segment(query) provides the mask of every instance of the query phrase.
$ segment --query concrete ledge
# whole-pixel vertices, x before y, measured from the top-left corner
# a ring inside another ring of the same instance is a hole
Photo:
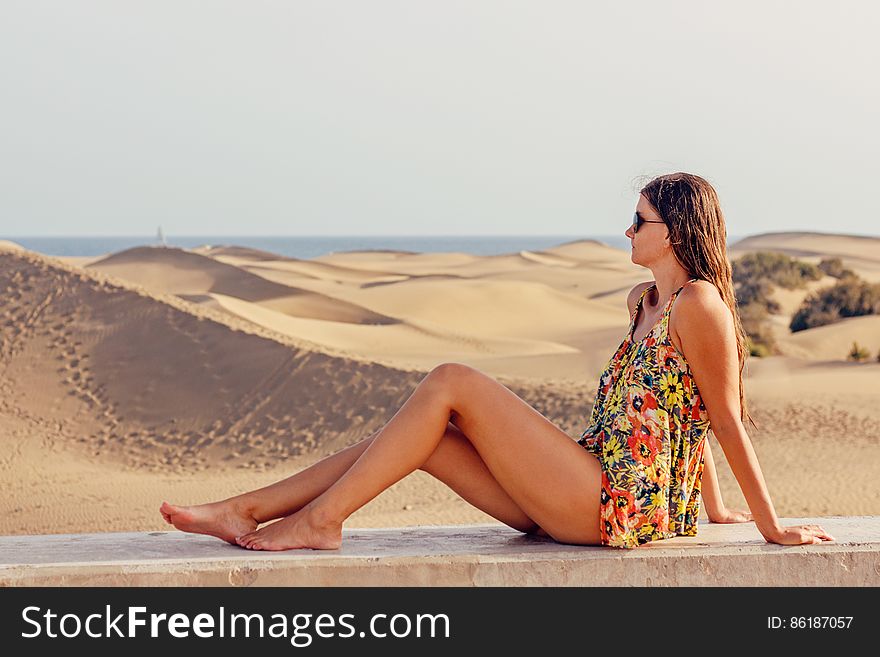
[[[502,525],[429,526],[382,529],[344,529],[342,548],[334,551],[298,550],[283,552],[251,552],[210,537],[174,532],[20,536],[0,537],[0,586],[601,586],[880,586],[880,516],[783,519],[783,524],[819,524],[838,540],[815,545],[781,546],[767,543],[752,523],[725,525],[700,523],[697,536],[654,542],[632,550],[603,547],[561,545],[547,538],[526,535]]]

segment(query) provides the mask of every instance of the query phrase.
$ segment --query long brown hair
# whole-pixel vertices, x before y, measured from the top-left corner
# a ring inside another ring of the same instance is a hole
[[[667,225],[673,253],[678,261],[691,277],[709,281],[716,287],[733,315],[739,364],[739,392],[742,422],[748,420],[757,429],[757,425],[747,411],[742,372],[749,354],[747,346],[747,336],[739,316],[732,278],[732,268],[727,253],[727,230],[717,194],[712,185],[705,179],[693,174],[679,172],[654,177],[640,191]]]

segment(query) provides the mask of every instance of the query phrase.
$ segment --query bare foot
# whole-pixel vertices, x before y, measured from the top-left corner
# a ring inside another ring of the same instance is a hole
[[[236,542],[242,547],[254,550],[285,550],[297,548],[304,548],[334,550],[340,548],[342,541],[342,523],[337,521],[322,521],[306,506],[298,511],[277,522],[239,537]]]
[[[228,501],[192,506],[178,506],[163,502],[159,510],[166,521],[182,531],[214,536],[234,545],[237,537],[255,530],[259,523],[251,515]]]

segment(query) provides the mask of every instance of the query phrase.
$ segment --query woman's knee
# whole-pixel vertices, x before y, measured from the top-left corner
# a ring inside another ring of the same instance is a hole
[[[449,362],[437,366],[430,371],[423,381],[424,384],[447,393],[452,394],[463,387],[468,385],[467,381],[478,371],[473,368],[465,364],[453,362]]]
[[[454,362],[448,362],[435,366],[427,376],[435,380],[447,382],[454,382],[459,380],[463,377],[468,376],[477,370],[465,364]]]

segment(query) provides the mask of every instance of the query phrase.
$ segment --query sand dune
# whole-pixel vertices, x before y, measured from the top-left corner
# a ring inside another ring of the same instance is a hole
[[[777,233],[766,233],[745,238],[732,245],[729,251],[732,258],[737,257],[739,252],[758,250],[773,250],[789,254],[794,257],[809,256],[832,257],[853,257],[880,262],[880,238],[865,236],[810,232],[779,232]]]
[[[259,304],[282,313],[301,317],[359,324],[391,324],[398,320],[371,312],[357,305],[291,286],[280,284],[208,257],[173,248],[138,247],[118,253],[88,265],[88,269],[94,269],[144,286],[154,291],[176,294],[191,295],[214,293],[237,298]]]
[[[285,345],[274,338],[284,337],[202,308],[143,292],[95,278],[88,270],[72,271],[35,257],[24,259],[4,255],[0,283],[17,291],[3,308],[4,381],[8,384],[7,408],[39,415],[48,423],[70,423],[103,451],[127,463],[144,466],[186,461],[195,467],[233,456],[238,462],[264,462],[279,454],[312,451],[325,431],[345,441],[354,430],[397,405],[409,382],[417,381],[417,374],[384,369],[389,377],[377,384],[376,397],[363,406],[338,399],[323,399],[322,387],[312,384],[314,376],[325,382],[362,375],[377,366],[295,346],[292,338]],[[293,414],[289,401],[295,398],[313,409]],[[315,422],[315,416],[332,413],[333,420]],[[393,399],[384,403],[379,400],[391,392]]]
[[[166,529],[155,509],[162,497],[198,503],[269,483],[377,430],[397,411],[430,367],[445,361],[469,362],[499,379],[571,436],[578,437],[591,408],[599,370],[627,330],[626,294],[635,283],[651,279],[650,272],[631,264],[629,253],[592,240],[581,240],[549,248],[490,256],[381,250],[345,252],[304,260],[232,245],[197,249],[137,248],[99,258],[49,258],[0,241],[0,288],[4,293],[0,329],[0,470],[4,495],[0,504],[0,533]],[[778,512],[787,515],[870,514],[878,512],[876,469],[880,418],[876,403],[880,363],[851,363],[844,360],[854,338],[876,353],[880,326],[873,315],[789,335],[780,315],[776,326],[786,355],[748,361],[745,387],[759,430],[747,425]],[[355,513],[349,527],[493,521],[425,473],[416,472]],[[844,264],[868,278],[879,258],[875,242],[844,236],[782,233],[743,239],[731,255],[756,248],[843,257]],[[732,506],[745,504],[719,447],[715,448],[724,496]],[[773,292],[788,315],[812,289],[834,282],[825,278],[802,290]],[[829,459],[829,450],[865,458]]]
[[[842,235],[804,232],[787,232],[785,233],[770,233],[748,237],[733,244],[729,250],[729,254],[732,259],[753,251],[775,251],[816,264],[823,258],[840,257],[844,266],[854,270],[864,279],[874,282],[880,281],[880,238],[865,236]]]
[[[871,358],[875,360],[880,350],[880,315],[845,318],[834,324],[816,327],[790,334],[781,341],[785,354],[811,360],[835,360],[844,359],[851,350],[854,341],[870,352]]]
[[[369,250],[371,251],[351,251],[320,256],[310,260],[320,263],[325,263],[369,271],[402,273],[409,275],[418,275],[446,273],[449,269],[480,261],[480,256],[461,253],[414,253],[402,251]]]
[[[295,318],[243,302],[235,298],[214,294],[213,298],[226,310],[255,323],[283,333],[295,334],[311,341],[378,360],[392,360],[412,367],[429,369],[437,363],[438,353],[448,360],[462,360],[473,356],[498,355],[533,355],[563,353],[577,353],[577,349],[549,341],[496,337],[474,333],[470,334],[441,326],[416,321],[400,323],[392,327],[370,326],[356,326],[312,319]]]
[[[804,288],[790,289],[779,287],[774,287],[771,296],[780,306],[780,312],[778,313],[784,320],[786,327],[790,321],[791,317],[795,314],[809,294],[820,289],[833,286],[837,283],[837,279],[830,276],[824,276],[820,279],[815,281],[806,281]]]
[[[24,247],[12,241],[0,240],[0,251],[4,250],[11,251],[20,251],[24,250]]]
[[[423,319],[451,330],[464,330],[486,335],[523,336],[558,336],[580,331],[620,326],[622,313],[625,324],[626,310],[614,309],[573,294],[560,292],[546,285],[525,280],[515,281],[493,280],[464,280],[452,284],[447,280],[418,280],[379,287],[370,287],[360,292],[367,306],[395,316]],[[548,321],[535,321],[544,317]]]
[[[256,270],[260,273],[278,271],[297,275],[308,278],[324,280],[357,283],[379,282],[403,280],[408,276],[391,272],[372,271],[282,256],[263,251],[251,249],[227,247],[200,247],[192,250],[197,253],[202,253],[222,262],[246,269]]]
[[[545,265],[552,267],[572,267],[577,266],[578,261],[546,252],[524,250],[519,252],[523,258]]]
[[[254,248],[231,245],[205,245],[191,249],[192,252],[209,256],[213,258],[218,259],[223,256],[245,259],[251,261],[271,260],[272,261],[284,259],[284,258],[274,253]]]
[[[543,251],[549,253],[579,261],[586,263],[591,263],[601,261],[603,257],[616,258],[622,253],[620,249],[616,249],[601,241],[589,239],[581,239],[568,242],[544,249]],[[628,254],[624,250],[623,254]]]
[[[269,275],[273,272],[282,272],[296,275],[298,277],[305,277],[325,281],[335,281],[344,283],[375,284],[405,280],[412,277],[406,275],[390,273],[365,271],[351,268],[304,261],[275,261],[267,262],[263,265],[254,264],[248,261],[239,260],[231,263],[229,258],[223,258],[224,262],[241,266],[260,275]]]
[[[357,269],[351,265],[280,258],[262,250],[250,261],[247,249],[199,249],[200,253],[217,253],[216,257],[174,249],[146,247],[128,250],[89,265],[89,269],[111,273],[158,292],[173,293],[188,301],[206,304],[258,325],[347,353],[409,369],[423,369],[436,363],[439,355],[446,359],[473,359],[484,366],[494,362],[499,373],[523,375],[519,362],[533,362],[535,356],[573,355],[575,359],[561,359],[550,370],[557,376],[579,379],[586,367],[591,372],[601,364],[582,349],[584,340],[611,350],[619,340],[619,327],[626,324],[625,290],[609,273],[594,275],[583,269],[564,283],[554,271],[562,260],[573,267],[591,250],[608,250],[592,241],[580,245],[579,258],[571,244],[566,257],[543,251],[477,258],[469,255],[471,266],[464,271],[457,256],[447,259],[445,254],[412,254],[396,252],[386,269]],[[593,293],[604,282],[618,289],[600,288],[598,300],[585,299],[577,281],[589,281],[588,293]],[[345,253],[344,257],[376,257],[376,252]],[[538,317],[549,318],[549,322],[535,322]],[[553,278],[554,287],[542,281]],[[635,266],[628,262],[631,277]]]

